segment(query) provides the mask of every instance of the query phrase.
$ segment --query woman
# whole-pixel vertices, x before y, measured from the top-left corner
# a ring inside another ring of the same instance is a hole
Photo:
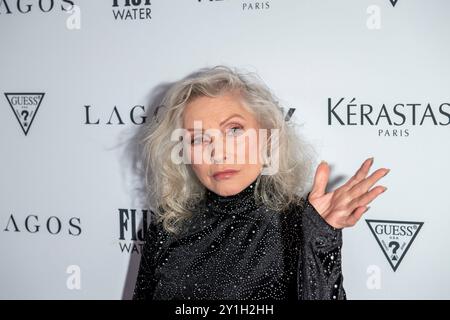
[[[379,169],[367,177],[374,158],[367,159],[353,177],[334,191],[326,192],[329,170],[327,163],[322,161],[317,168],[311,192],[306,192],[313,162],[310,148],[297,134],[292,124],[285,121],[282,112],[270,90],[253,74],[243,74],[224,66],[203,69],[192,76],[177,82],[169,89],[163,101],[164,106],[150,125],[144,142],[147,159],[147,181],[151,200],[157,209],[147,231],[133,299],[237,299],[346,299],[341,266],[342,228],[354,225],[367,210],[367,205],[387,188],[380,186],[369,189],[390,170]],[[248,132],[270,132],[266,135],[249,135]],[[180,129],[184,132],[180,135],[173,134]]]

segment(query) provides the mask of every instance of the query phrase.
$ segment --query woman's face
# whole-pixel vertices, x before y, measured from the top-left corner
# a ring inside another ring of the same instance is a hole
[[[197,177],[205,187],[219,195],[226,196],[237,194],[253,182],[261,172],[262,168],[261,160],[259,155],[261,151],[259,132],[260,127],[255,116],[244,108],[236,94],[229,93],[213,98],[204,96],[196,98],[185,106],[183,122],[183,127],[191,132],[189,142],[190,152],[189,157],[191,166]],[[233,174],[216,174],[226,170],[234,170]],[[254,145],[249,141],[253,139]],[[196,124],[194,131],[194,120]]]

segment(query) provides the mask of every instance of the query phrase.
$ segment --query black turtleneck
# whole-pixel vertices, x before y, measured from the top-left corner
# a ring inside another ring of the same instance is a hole
[[[328,224],[305,198],[283,212],[276,212],[255,201],[254,193],[257,179],[239,193],[229,196],[221,196],[207,189],[204,200],[199,204],[192,217],[184,226],[183,232],[175,236],[169,234],[163,230],[161,225],[150,224],[143,249],[133,299],[153,299],[157,300],[178,299],[194,300],[205,299],[224,299],[247,300],[273,299],[280,300],[293,299],[297,300],[310,299],[346,299],[341,268],[342,230],[335,228]]]

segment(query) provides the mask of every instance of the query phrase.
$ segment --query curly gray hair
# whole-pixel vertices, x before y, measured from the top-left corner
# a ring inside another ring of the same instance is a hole
[[[285,121],[283,113],[276,97],[256,73],[242,71],[222,65],[202,69],[190,76],[175,82],[167,91],[162,101],[162,106],[147,127],[143,138],[144,160],[147,190],[150,204],[154,206],[154,212],[158,222],[162,222],[164,229],[169,232],[178,233],[181,223],[192,216],[195,206],[204,198],[206,189],[197,178],[189,164],[178,165],[171,161],[171,152],[179,142],[171,140],[172,131],[183,127],[183,112],[187,104],[197,97],[202,96],[216,97],[228,93],[237,91],[242,103],[257,116],[261,128],[278,129],[279,158],[277,173],[270,175],[258,175],[254,193],[256,200],[277,211],[281,211],[307,193],[307,186],[311,178],[315,152],[314,148],[299,135],[292,121]]]

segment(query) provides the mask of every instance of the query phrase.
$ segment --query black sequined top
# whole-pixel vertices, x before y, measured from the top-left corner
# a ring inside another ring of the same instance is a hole
[[[342,231],[328,224],[305,198],[284,212],[280,213],[266,208],[263,204],[257,206],[253,194],[256,180],[238,194],[225,197],[208,190],[204,199],[196,212],[186,225],[183,232],[177,236],[165,232],[160,224],[150,224],[143,249],[133,299],[152,299],[157,300],[180,299],[194,300],[203,299],[251,300],[270,299],[282,300],[325,299],[346,299],[341,268]]]

